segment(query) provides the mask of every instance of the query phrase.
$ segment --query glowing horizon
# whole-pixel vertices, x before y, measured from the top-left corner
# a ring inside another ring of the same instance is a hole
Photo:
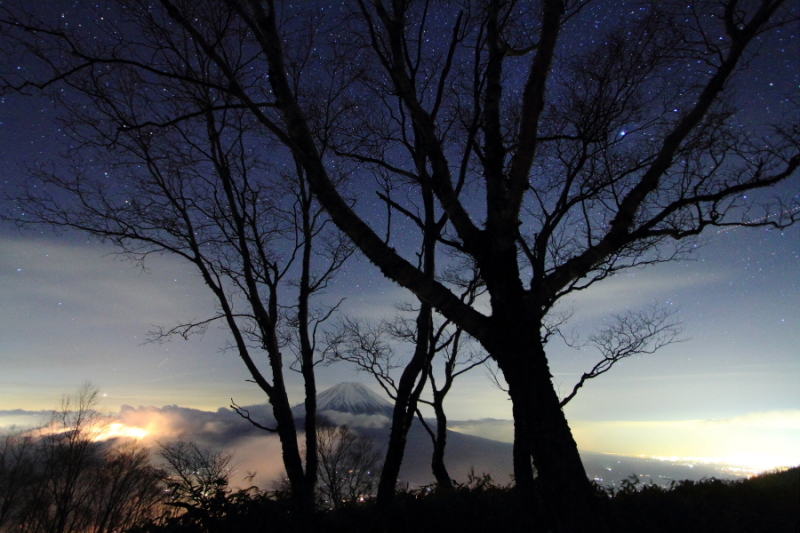
[[[751,474],[765,472],[773,469],[800,465],[800,410],[781,410],[749,413],[724,419],[702,419],[656,421],[572,420],[571,425],[579,449],[584,452],[665,460],[730,466],[730,470]],[[448,429],[459,432],[505,442],[513,442],[513,422],[509,420],[457,421]]]
[[[580,450],[584,452],[661,461],[692,467],[696,465],[711,466],[729,475],[743,477],[800,465],[800,452],[793,445],[795,434],[800,428],[800,409],[746,414],[728,419],[663,421],[574,421],[573,428]],[[279,446],[274,436],[250,436],[227,444],[224,437],[232,426],[219,411],[204,411],[169,406],[162,408],[124,406],[118,413],[88,429],[91,440],[98,442],[119,439],[134,440],[148,447],[175,440],[208,442],[209,435],[228,452],[233,452],[241,462],[241,468],[250,470],[257,465],[257,470],[264,473],[264,483],[283,469],[279,459]],[[454,431],[508,443],[513,442],[513,420],[484,420],[456,421],[448,428]],[[50,424],[33,428],[28,431],[39,433],[62,432],[67,429]],[[764,446],[764,439],[770,439],[771,447]],[[0,430],[5,421],[0,417]]]

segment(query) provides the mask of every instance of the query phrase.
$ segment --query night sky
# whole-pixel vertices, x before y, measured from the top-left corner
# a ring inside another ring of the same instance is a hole
[[[706,233],[692,261],[627,271],[566,302],[577,310],[570,326],[583,336],[607,314],[655,302],[679,308],[686,340],[653,354],[625,361],[609,373],[588,383],[565,410],[581,450],[659,456],[704,457],[763,467],[800,463],[800,292],[800,226],[783,230],[737,228]],[[201,339],[146,345],[147,333],[155,326],[203,316],[212,310],[213,301],[192,268],[168,256],[152,258],[146,272],[112,255],[116,250],[77,233],[20,232],[8,225],[0,226],[0,426],[30,422],[24,415],[10,410],[38,411],[53,408],[62,394],[88,379],[101,389],[104,407],[177,405],[209,410],[227,406],[231,397],[242,406],[265,401],[234,353],[225,353],[225,331],[212,329]],[[8,195],[25,175],[23,167],[40,160],[58,165],[58,147],[65,139],[51,122],[60,112],[48,99],[7,95],[0,102],[0,185]],[[800,38],[796,24],[764,44],[762,63],[754,60],[737,92],[746,117],[767,119],[782,114],[789,94],[800,99]],[[511,419],[510,403],[479,368],[458,380],[446,403],[449,417],[459,429],[508,441],[511,424],[480,419]],[[359,318],[391,313],[396,304],[409,298],[403,290],[388,282],[362,258],[355,257],[328,296],[347,296],[343,311]],[[554,345],[550,348],[553,376],[563,395],[596,360],[598,353]],[[373,385],[369,378],[341,364],[319,370],[319,389],[355,379]],[[602,27],[609,15],[606,4],[598,1],[574,23],[582,28]],[[77,19],[86,16],[74,1],[51,4]],[[799,199],[798,175],[776,192]],[[301,380],[291,375],[293,401],[301,402]]]

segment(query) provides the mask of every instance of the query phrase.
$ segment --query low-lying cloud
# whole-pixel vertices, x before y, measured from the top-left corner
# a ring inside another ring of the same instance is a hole
[[[274,481],[280,477],[283,471],[280,442],[277,436],[255,427],[231,410],[222,408],[215,411],[205,411],[172,405],[163,407],[122,405],[118,414],[112,416],[112,421],[106,434],[111,438],[125,439],[129,435],[141,436],[136,440],[153,451],[153,457],[156,462],[158,445],[179,441],[193,442],[202,448],[213,452],[233,453],[235,470],[231,480],[234,487],[255,485],[268,490]],[[50,419],[51,411],[28,411],[18,410],[0,411],[0,435],[25,431],[43,426]],[[266,406],[248,406],[252,418],[267,426],[273,422]]]
[[[381,415],[354,414],[329,410],[319,412],[319,415],[336,425],[346,425],[352,428],[378,428],[387,426],[390,421],[387,416]]]
[[[489,418],[484,419],[457,421],[448,421],[448,429],[453,431],[466,434],[509,443],[513,442],[513,421],[498,419]]]
[[[267,490],[282,475],[283,469],[280,441],[277,436],[256,427],[229,409],[221,408],[216,411],[206,411],[180,407],[172,405],[159,408],[151,406],[145,407],[122,406],[117,419],[126,426],[144,429],[147,433],[140,441],[155,451],[160,444],[178,441],[190,441],[207,450],[234,454],[233,464],[235,469],[231,482],[233,486],[242,487],[255,485]],[[274,422],[265,406],[248,406],[252,419],[269,428]]]
[[[269,490],[284,472],[280,442],[276,435],[255,427],[232,410],[221,408],[216,411],[207,411],[170,405],[161,407],[123,405],[118,413],[113,416],[113,423],[108,434],[111,438],[126,438],[131,435],[137,435],[140,443],[152,450],[156,460],[158,445],[181,441],[192,442],[209,451],[230,453],[234,454],[233,464],[236,470],[232,478],[232,485],[240,487],[255,485]],[[29,411],[17,410],[0,411],[0,435],[28,430],[44,425],[50,419],[51,411]],[[330,411],[319,413],[337,425],[345,424],[354,428],[380,428],[389,425],[389,418],[381,415],[359,415]],[[269,427],[275,426],[269,407],[264,405],[245,406],[254,421]],[[300,446],[304,447],[305,435],[300,431],[298,438]]]

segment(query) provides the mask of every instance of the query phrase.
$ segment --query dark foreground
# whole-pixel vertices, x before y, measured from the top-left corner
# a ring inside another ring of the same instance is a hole
[[[173,533],[261,531],[292,533],[315,531],[335,533],[384,532],[388,533],[495,532],[529,532],[533,529],[516,502],[512,488],[496,486],[488,477],[476,478],[452,491],[429,489],[401,492],[391,509],[380,514],[370,502],[348,505],[303,519],[292,515],[287,501],[278,494],[244,493],[233,495],[213,509],[197,510],[162,525],[151,525],[135,530],[139,533]],[[738,481],[709,480],[678,482],[667,488],[632,481],[613,491],[598,488],[598,496],[606,505],[607,522],[611,531],[686,532],[781,532],[800,531],[800,466],[786,471]]]

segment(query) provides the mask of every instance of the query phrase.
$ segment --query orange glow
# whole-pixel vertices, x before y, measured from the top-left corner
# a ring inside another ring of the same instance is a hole
[[[147,430],[139,427],[127,426],[121,423],[112,423],[100,428],[96,428],[92,430],[93,435],[92,440],[96,442],[107,440],[114,438],[125,437],[137,439],[142,439],[150,433]]]

